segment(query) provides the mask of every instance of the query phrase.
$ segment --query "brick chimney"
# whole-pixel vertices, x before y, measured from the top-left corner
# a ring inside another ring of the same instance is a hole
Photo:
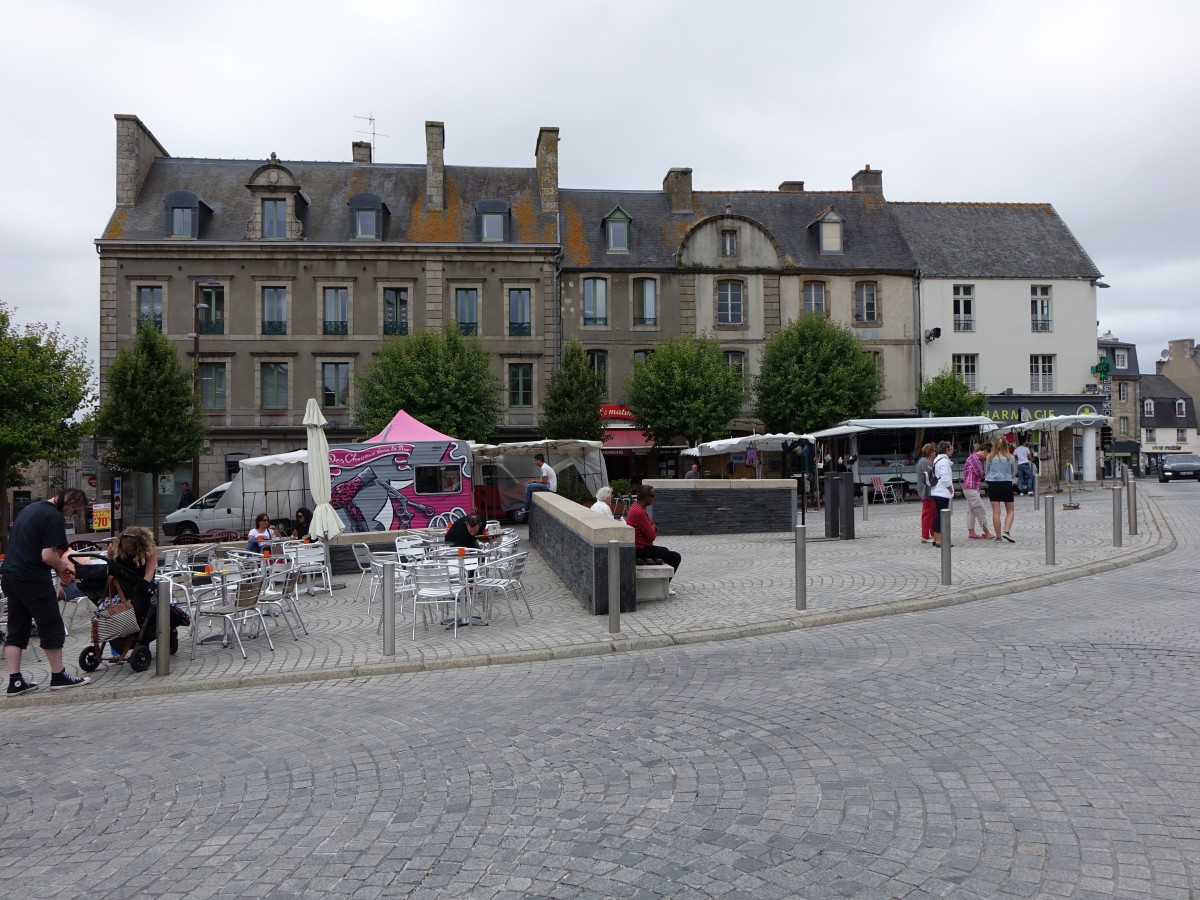
[[[136,115],[118,114],[114,116],[117,124],[116,143],[116,207],[131,207],[135,204],[142,184],[152,164],[155,157],[171,157]]]
[[[539,189],[541,196],[541,211],[547,213],[558,212],[558,155],[559,129],[555,127],[541,127],[539,132],[535,149],[536,166]]]
[[[426,191],[425,197],[427,207],[432,210],[444,210],[444,122],[425,121],[427,152]]]
[[[862,193],[883,195],[882,170],[872,170],[868,163],[852,177],[852,190]]]
[[[372,153],[372,143],[364,141],[356,141],[352,143],[352,161],[357,164],[369,164],[373,162]]]
[[[805,192],[805,181],[783,181],[778,187],[778,191],[783,192]]]
[[[672,213],[693,213],[692,168],[671,168],[663,181],[663,189],[668,195]]]

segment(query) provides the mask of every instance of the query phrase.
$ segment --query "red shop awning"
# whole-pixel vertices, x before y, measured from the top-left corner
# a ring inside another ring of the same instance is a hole
[[[623,454],[628,455],[648,453],[654,446],[652,442],[647,440],[639,429],[608,429],[604,432],[606,438],[603,445],[603,452],[607,454]]]

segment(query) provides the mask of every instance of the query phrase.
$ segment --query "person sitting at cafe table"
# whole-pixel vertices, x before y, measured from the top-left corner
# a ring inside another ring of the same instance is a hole
[[[445,537],[445,543],[450,546],[473,548],[477,549],[481,546],[477,538],[484,526],[484,520],[478,514],[470,514],[456,520],[447,531]]]
[[[308,535],[312,517],[311,511],[304,507],[296,509],[295,518],[290,534],[293,539],[305,539]]]
[[[253,552],[260,552],[270,546],[271,542],[277,540],[278,536],[271,524],[269,516],[264,512],[256,516],[255,527],[249,531],[246,550]]]

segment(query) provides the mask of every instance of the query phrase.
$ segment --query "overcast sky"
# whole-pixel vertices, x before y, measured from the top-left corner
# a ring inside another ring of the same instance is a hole
[[[0,295],[23,321],[59,322],[97,355],[98,262],[93,244],[114,208],[114,113],[137,114],[173,156],[349,161],[351,141],[369,139],[364,115],[376,117],[376,162],[424,163],[424,120],[445,121],[447,165],[531,166],[538,126],[559,126],[561,186],[657,189],[670,166],[691,166],[696,189],[773,189],[783,180],[803,180],[811,190],[845,190],[864,163],[883,171],[885,196],[906,201],[1048,202],[1053,204],[1112,287],[1098,292],[1100,329],[1138,344],[1142,372],[1149,372],[1170,338],[1199,338],[1200,224],[1197,180],[1200,2],[1169,2],[819,2],[471,2],[394,0],[170,3],[46,0],[5,7],[3,138],[0,142]]]

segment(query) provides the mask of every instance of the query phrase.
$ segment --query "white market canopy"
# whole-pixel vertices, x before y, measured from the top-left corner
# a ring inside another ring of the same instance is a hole
[[[695,447],[680,451],[683,456],[712,456],[730,453],[744,452],[752,443],[758,451],[781,451],[784,443],[793,444],[800,441],[813,442],[814,436],[791,433],[779,434],[754,434],[702,443]]]
[[[1065,429],[1079,427],[1098,427],[1112,423],[1114,417],[1096,414],[1087,415],[1073,415],[1053,416],[1012,425],[1004,426],[1003,430],[1015,432],[1040,431],[1061,431]]]
[[[585,484],[592,493],[608,484],[607,467],[602,453],[603,443],[598,441],[575,439],[547,439],[535,441],[494,444],[470,444],[470,451],[475,459],[494,459],[507,456],[524,456],[531,457],[539,453],[544,455],[551,467],[560,472],[566,461],[578,471]]]

